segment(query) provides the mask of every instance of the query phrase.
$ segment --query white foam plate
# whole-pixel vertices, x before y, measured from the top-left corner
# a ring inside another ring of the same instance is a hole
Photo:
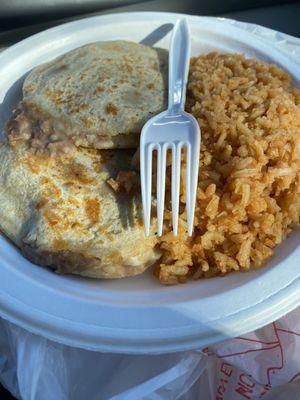
[[[235,273],[222,278],[189,282],[184,285],[169,287],[161,286],[149,271],[138,277],[115,281],[93,280],[69,276],[59,276],[48,270],[35,266],[22,257],[18,250],[0,235],[0,315],[30,331],[68,345],[101,351],[132,353],[154,353],[176,351],[202,347],[215,342],[240,335],[273,321],[299,305],[300,274],[300,232],[296,231],[277,250],[275,255],[265,268],[247,273]],[[0,59],[0,121],[2,126],[20,97],[22,82],[26,73],[35,66],[71,49],[92,41],[123,39],[140,41],[153,32],[148,38],[150,42],[157,39],[167,24],[174,23],[180,15],[168,13],[128,13],[89,18],[63,25],[26,39],[2,53]],[[266,44],[254,35],[218,19],[187,16],[191,32],[193,56],[212,50],[243,53],[247,55],[278,64],[286,69],[293,77],[298,86],[300,81],[300,67],[286,55],[271,45]],[[155,45],[168,48],[170,33]]]

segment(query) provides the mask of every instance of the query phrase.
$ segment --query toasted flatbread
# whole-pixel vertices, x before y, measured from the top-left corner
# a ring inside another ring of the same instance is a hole
[[[135,172],[130,171],[131,152],[127,150],[97,150],[78,148],[71,154],[58,157],[48,157],[37,155],[23,149],[13,149],[6,143],[1,143],[0,148],[0,228],[22,251],[25,256],[35,263],[54,268],[57,272],[77,274],[90,277],[117,278],[139,274],[159,258],[160,254],[156,247],[157,240],[153,230],[149,238],[145,237],[141,212],[141,201],[139,195],[139,188],[131,187],[112,189],[114,181],[119,171],[128,168],[129,184],[134,183]]]
[[[133,148],[138,147],[140,132],[145,122],[154,115],[166,108],[167,88],[167,50],[152,48],[132,42],[122,41],[92,43],[73,50],[49,62],[33,69],[26,79],[23,86],[23,100],[18,115],[13,115],[13,123],[9,123],[7,131],[12,144],[21,140],[28,140],[34,147],[43,149],[56,143],[62,143],[62,147],[73,144],[90,148],[104,149],[117,148]]]

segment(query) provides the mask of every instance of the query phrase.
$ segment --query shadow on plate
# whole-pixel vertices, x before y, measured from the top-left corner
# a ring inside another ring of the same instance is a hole
[[[23,84],[30,71],[28,71],[16,81],[13,84],[8,90],[3,99],[3,101],[0,105],[0,140],[3,139],[4,131],[5,126],[13,111],[16,107],[18,103],[22,98],[22,90]]]
[[[146,36],[145,38],[140,41],[140,45],[141,44],[148,46],[152,46],[165,37],[173,28],[174,24],[170,23],[166,24],[164,24],[159,27]]]

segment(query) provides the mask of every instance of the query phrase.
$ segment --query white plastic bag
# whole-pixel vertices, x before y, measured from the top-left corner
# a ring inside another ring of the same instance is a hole
[[[139,400],[143,399],[160,400],[178,399],[183,400],[199,399],[212,400],[266,399],[273,400],[280,399],[299,400],[300,393],[300,308],[280,320],[250,334],[215,345],[201,351],[192,351],[163,355],[136,355],[104,354],[68,347],[30,333],[4,320],[0,320],[0,377],[2,382],[16,397],[25,400],[80,400],[84,399],[95,400]]]

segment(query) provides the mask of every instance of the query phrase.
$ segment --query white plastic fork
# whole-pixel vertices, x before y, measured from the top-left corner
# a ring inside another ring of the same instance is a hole
[[[140,165],[141,185],[145,231],[149,236],[151,215],[152,193],[152,163],[153,151],[157,150],[157,205],[158,235],[162,236],[163,226],[163,219],[165,196],[166,155],[169,148],[172,152],[171,185],[171,197],[173,232],[177,237],[178,228],[181,157],[182,149],[186,146],[186,204],[188,235],[192,236],[197,187],[200,144],[200,128],[195,118],[190,114],[184,111],[185,99],[189,65],[190,51],[190,43],[188,27],[185,18],[177,21],[173,29],[169,53],[169,90],[168,109],[150,119],[143,127],[140,140]]]

